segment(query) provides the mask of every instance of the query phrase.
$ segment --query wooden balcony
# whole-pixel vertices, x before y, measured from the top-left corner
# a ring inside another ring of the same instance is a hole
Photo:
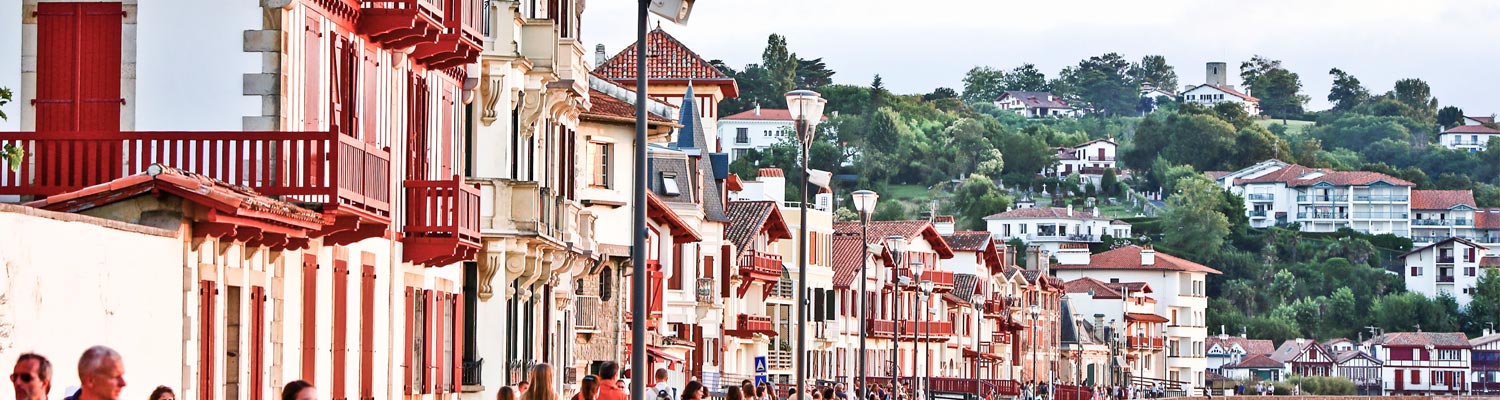
[[[933,282],[933,291],[936,293],[944,293],[952,290],[954,285],[954,273],[950,271],[940,271],[928,270],[923,272],[919,280],[911,281],[911,285],[906,286],[914,288],[922,280],[929,280]],[[902,276],[909,277],[913,276],[911,268],[897,268],[894,272],[898,278]]]
[[[999,319],[1003,319],[1010,310],[1007,301],[1009,300],[1003,297],[996,296],[989,299],[984,303],[984,315],[987,317]]]
[[[443,69],[475,62],[482,47],[483,39],[481,30],[482,26],[483,0],[433,0],[442,6],[443,14],[441,30],[434,41],[418,43],[412,54],[414,60],[433,69]]]
[[[91,131],[87,132],[0,132],[0,144],[15,144],[26,150],[28,156],[17,169],[0,160],[0,195],[46,196],[73,191],[143,172],[151,165],[159,164],[197,173],[234,185],[245,186],[265,195],[276,196],[320,210],[330,222],[317,234],[332,244],[345,244],[383,234],[390,222],[390,158],[388,150],[333,132],[116,132]]]
[[[763,334],[769,336],[776,336],[778,333],[775,329],[771,318],[767,316],[743,314],[739,314],[735,319],[736,323],[735,328],[725,330],[725,334],[728,335],[747,339],[751,338],[756,334]]]
[[[405,236],[402,240],[405,261],[426,266],[441,266],[472,259],[479,248],[480,237],[479,226],[479,209],[480,197],[477,187],[465,184],[462,178],[456,176],[448,180],[409,180],[404,183],[406,198],[406,224],[403,230]]]
[[[742,298],[749,289],[750,284],[759,281],[763,283],[767,294],[774,287],[774,283],[781,278],[783,267],[781,257],[777,255],[750,250],[746,250],[739,260],[738,272],[742,280],[738,290],[737,295]]]
[[[899,333],[902,341],[926,341],[941,342],[946,341],[954,334],[952,321],[908,321],[902,320],[900,324],[901,329]],[[865,329],[869,335],[890,338],[899,332],[894,331],[898,325],[893,321],[887,320],[865,319]]]
[[[446,27],[443,23],[445,0],[384,0],[380,1],[362,1],[357,33],[367,36],[387,49],[405,49],[421,43],[434,42]]]
[[[1163,347],[1163,338],[1157,337],[1145,337],[1133,336],[1127,338],[1127,346],[1132,348],[1147,349],[1159,349]]]

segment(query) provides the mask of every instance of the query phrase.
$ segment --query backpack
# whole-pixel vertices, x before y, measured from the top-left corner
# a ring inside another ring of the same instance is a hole
[[[671,394],[665,386],[660,388],[656,389],[657,397],[656,395],[656,400],[675,400],[672,393]],[[674,392],[675,392],[675,389],[670,389]]]

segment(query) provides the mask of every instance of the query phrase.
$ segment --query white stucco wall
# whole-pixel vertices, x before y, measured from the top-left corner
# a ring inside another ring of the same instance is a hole
[[[21,353],[34,352],[50,358],[54,374],[50,398],[64,398],[66,388],[78,386],[77,361],[82,352],[93,345],[107,345],[122,353],[128,386],[122,391],[122,398],[144,398],[158,385],[167,385],[181,392],[183,382],[184,346],[184,277],[182,243],[174,233],[127,224],[107,222],[95,218],[35,211],[31,215],[15,212],[20,207],[0,205],[0,256],[5,271],[0,281],[0,363],[12,364]],[[112,228],[105,225],[134,227],[134,231]]]

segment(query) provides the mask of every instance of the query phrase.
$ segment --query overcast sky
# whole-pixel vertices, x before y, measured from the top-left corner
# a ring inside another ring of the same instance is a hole
[[[963,73],[978,64],[1008,69],[1028,61],[1053,78],[1061,68],[1091,56],[1115,51],[1133,62],[1148,54],[1161,54],[1176,68],[1180,85],[1204,83],[1204,63],[1224,60],[1236,72],[1239,63],[1257,54],[1281,60],[1286,68],[1300,75],[1312,110],[1328,108],[1329,68],[1339,68],[1356,76],[1374,93],[1388,92],[1396,80],[1414,76],[1428,81],[1442,105],[1457,105],[1470,115],[1500,113],[1500,1],[1282,0],[1230,1],[1150,0],[1064,0],[1040,1],[947,0],[698,0],[687,27],[662,21],[662,27],[707,59],[722,59],[735,68],[758,62],[769,33],[786,35],[790,49],[803,58],[823,57],[838,83],[867,85],[879,73],[887,87],[898,93],[925,93],[943,85],[961,91]],[[634,0],[588,0],[584,16],[583,38],[590,51],[601,42],[610,56],[634,42]],[[1238,85],[1238,74],[1232,74],[1230,83]]]

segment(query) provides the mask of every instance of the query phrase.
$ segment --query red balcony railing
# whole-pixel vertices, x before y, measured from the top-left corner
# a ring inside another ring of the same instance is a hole
[[[1142,337],[1135,336],[1127,338],[1127,346],[1135,348],[1159,348],[1163,347],[1163,338],[1157,337],[1153,338],[1149,337]]]
[[[362,1],[358,27],[359,33],[367,36],[387,49],[404,49],[417,44],[435,41],[443,29],[444,0],[384,0],[382,1]]]
[[[929,280],[933,282],[934,292],[944,292],[949,291],[953,288],[954,282],[954,273],[950,271],[938,271],[928,270],[923,272],[919,280],[914,280],[910,282],[912,287],[924,280]],[[913,274],[910,268],[898,268],[893,271],[895,277],[912,277]],[[896,278],[891,281],[896,281]]]
[[[440,6],[443,13],[441,30],[435,41],[425,42],[418,44],[411,56],[419,62],[433,69],[443,69],[476,61],[483,41],[481,34],[482,0],[433,0]]]
[[[728,329],[724,332],[729,335],[744,338],[749,338],[756,334],[762,334],[770,336],[778,335],[771,318],[767,316],[744,314],[740,314],[735,318],[736,324],[735,329]]]
[[[953,325],[951,321],[901,321],[901,340],[912,341],[926,340],[939,341],[945,341],[953,335]],[[886,320],[866,319],[865,328],[867,332],[878,336],[891,337],[896,334],[895,329],[896,325],[894,321]]]
[[[472,259],[479,247],[479,190],[475,187],[464,183],[462,178],[456,176],[448,180],[409,180],[404,183],[407,203],[404,247],[405,261],[431,266],[439,266]]]
[[[739,275],[743,278],[737,292],[738,297],[743,297],[747,292],[751,284],[757,282],[763,282],[765,295],[769,295],[774,288],[777,281],[781,278],[783,267],[781,256],[747,249],[739,258],[738,269]]]
[[[1006,304],[1007,299],[997,297],[989,299],[984,303],[984,312],[986,317],[995,318],[1004,318],[1009,311],[1007,303]]]
[[[26,150],[28,155],[16,171],[0,162],[0,194],[45,196],[77,190],[143,172],[151,165],[160,164],[193,172],[232,184],[249,187],[264,195],[282,196],[294,202],[323,203],[325,212],[341,209],[382,224],[388,224],[391,192],[389,185],[389,151],[356,139],[330,132],[22,132],[0,133],[0,144],[16,144]]]

